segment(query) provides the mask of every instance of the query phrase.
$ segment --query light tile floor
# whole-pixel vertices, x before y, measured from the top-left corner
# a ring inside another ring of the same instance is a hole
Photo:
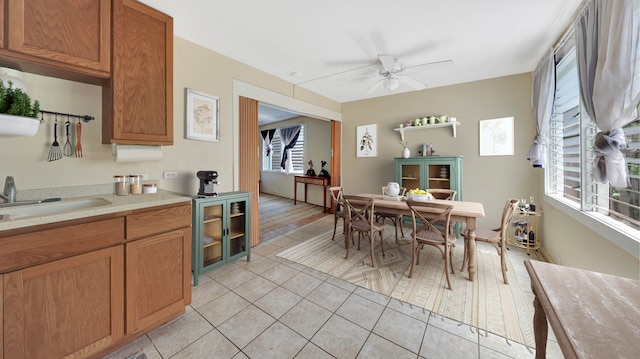
[[[253,248],[250,262],[241,259],[201,275],[198,286],[193,288],[193,300],[185,314],[106,357],[110,359],[131,358],[142,350],[148,359],[167,358],[178,359],[197,358],[482,358],[534,358],[535,350],[492,334],[473,330],[466,325],[431,313],[331,276],[276,257],[281,251],[333,228],[333,216],[324,216],[317,220],[273,238]],[[532,301],[529,279],[522,261],[528,258],[543,260],[536,251],[529,257],[522,249],[512,248],[507,252],[522,287],[528,290],[527,294]],[[551,329],[546,357],[555,358],[563,357]],[[478,243],[478,250],[495,250]]]

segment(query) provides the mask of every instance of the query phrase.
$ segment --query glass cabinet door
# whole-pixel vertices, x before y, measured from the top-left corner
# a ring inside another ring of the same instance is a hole
[[[215,205],[207,206],[203,208],[203,216],[202,220],[203,226],[203,246],[202,267],[204,267],[223,261],[223,218],[224,208],[223,204],[217,204]]]
[[[245,209],[246,201],[239,201],[235,202],[231,202],[230,205],[229,246],[229,256],[232,257],[238,254],[246,251],[246,235],[245,231],[247,223],[246,214],[245,216],[246,208]]]
[[[420,164],[401,164],[401,179],[400,186],[405,187],[407,191],[412,189],[421,188],[421,168]]]
[[[451,176],[451,166],[448,164],[429,164],[428,167],[428,188],[433,189],[452,189],[450,180]]]

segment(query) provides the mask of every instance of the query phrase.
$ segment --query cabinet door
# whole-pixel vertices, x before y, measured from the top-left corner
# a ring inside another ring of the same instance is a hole
[[[46,60],[52,60],[67,68],[88,69],[109,72],[110,68],[110,23],[111,15],[110,0],[12,0],[7,2],[7,49]]]
[[[133,334],[162,323],[183,312],[191,300],[190,270],[191,258],[190,248],[191,234],[190,228],[185,228],[127,243],[126,248],[126,271],[127,275],[126,288],[126,331],[128,335]]]
[[[114,0],[113,53],[113,65],[110,89],[103,89],[103,143],[157,144],[164,145],[173,145],[173,18],[136,1],[130,0]]]
[[[121,290],[124,286],[124,263],[123,245],[112,247],[52,262],[5,274],[3,286],[3,304],[4,358],[43,358],[86,357],[107,347],[122,338],[124,331],[124,294]]]
[[[403,161],[405,160],[396,160],[396,180],[400,185],[408,190],[419,188],[422,189],[426,188],[425,185],[426,181],[422,163],[421,161],[411,160]]]
[[[229,227],[228,231],[229,237],[229,258],[231,259],[245,254],[248,249],[248,227],[249,223],[248,216],[248,200],[237,200],[235,201],[231,201],[229,205]]]
[[[202,225],[202,229],[200,233],[200,238],[196,239],[197,244],[202,248],[198,259],[200,268],[205,268],[224,261],[223,253],[226,253],[226,245],[223,239],[225,231],[225,218],[224,214],[226,209],[226,202],[214,204],[202,207],[200,222]]]
[[[427,182],[426,187],[430,189],[453,189],[451,185],[451,176],[454,169],[450,162],[435,162],[433,163],[426,163],[426,168]]]

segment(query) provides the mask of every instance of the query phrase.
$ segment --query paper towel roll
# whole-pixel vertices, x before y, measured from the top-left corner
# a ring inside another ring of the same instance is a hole
[[[162,148],[161,146],[142,145],[120,145],[114,144],[113,149],[113,154],[115,157],[115,162],[156,162],[161,161],[163,157]]]

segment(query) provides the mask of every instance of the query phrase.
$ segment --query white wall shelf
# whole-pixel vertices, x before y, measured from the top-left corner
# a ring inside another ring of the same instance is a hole
[[[411,126],[400,128],[396,128],[393,130],[399,132],[401,137],[401,141],[404,142],[404,135],[406,131],[414,131],[430,129],[436,128],[447,127],[451,127],[452,131],[453,137],[456,138],[456,126],[460,125],[460,122],[456,121],[454,122],[448,122],[430,125],[415,126]]]

